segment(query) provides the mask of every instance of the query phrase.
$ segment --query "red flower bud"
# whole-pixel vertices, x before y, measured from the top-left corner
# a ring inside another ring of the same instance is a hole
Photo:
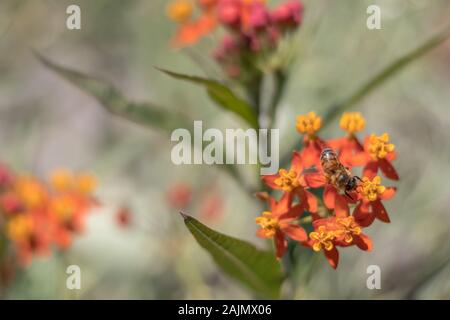
[[[238,28],[240,23],[240,7],[238,2],[234,0],[227,0],[221,2],[218,8],[218,20],[223,24],[229,27],[234,28]]]

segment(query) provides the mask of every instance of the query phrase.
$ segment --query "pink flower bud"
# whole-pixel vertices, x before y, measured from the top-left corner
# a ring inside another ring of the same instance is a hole
[[[253,30],[258,30],[263,28],[267,26],[269,22],[269,14],[266,9],[266,8],[262,3],[256,2],[251,5],[250,10],[249,26],[248,27]]]
[[[0,188],[8,185],[11,183],[13,179],[13,175],[9,168],[4,165],[0,163]]]
[[[226,1],[222,1],[219,5],[217,15],[218,13],[218,20],[223,24],[232,28],[238,28],[240,23],[240,7],[238,2],[234,0],[227,0]]]
[[[295,28],[301,24],[303,15],[303,4],[298,0],[289,0],[273,10],[271,13],[271,18],[274,23],[284,28],[289,28],[287,29]]]
[[[214,58],[218,61],[226,60],[227,58],[228,57],[239,50],[239,46],[238,42],[233,36],[229,35],[225,35],[222,40],[220,44],[214,53]]]

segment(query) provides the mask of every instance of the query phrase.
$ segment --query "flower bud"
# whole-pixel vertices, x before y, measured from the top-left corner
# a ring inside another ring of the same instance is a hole
[[[290,0],[287,2],[282,4],[271,12],[271,18],[274,23],[278,25],[284,29],[294,29],[300,25],[302,20],[303,14],[303,5],[300,1],[296,0]]]
[[[240,7],[238,2],[234,0],[227,0],[220,2],[218,9],[217,16],[218,14],[218,20],[223,24],[229,27],[234,28],[238,28],[240,24]]]

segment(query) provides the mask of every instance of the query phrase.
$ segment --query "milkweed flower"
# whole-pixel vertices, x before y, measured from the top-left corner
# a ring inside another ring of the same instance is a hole
[[[278,203],[273,199],[269,200],[271,211],[264,211],[259,218],[258,216],[255,221],[260,227],[257,232],[257,235],[262,238],[273,238],[275,245],[277,258],[281,258],[287,249],[287,237],[297,241],[303,242],[307,240],[307,235],[305,230],[297,224],[292,223],[300,217],[304,210],[303,205],[299,205],[291,206],[291,201],[289,195],[285,194]]]
[[[317,168],[320,164],[320,154],[325,144],[323,140],[322,140],[317,136],[317,132],[321,129],[322,125],[322,119],[314,112],[312,111],[307,114],[303,115],[299,115],[296,120],[296,128],[299,133],[304,135],[303,142],[303,148],[301,154],[303,161],[303,165],[306,167],[316,166]]]
[[[298,132],[304,136],[301,150],[295,150],[292,154],[291,168],[281,169],[277,174],[260,177],[270,189],[282,191],[282,197],[279,203],[266,192],[256,193],[259,198],[268,202],[270,209],[256,220],[259,225],[258,236],[274,238],[277,245],[277,257],[279,258],[285,253],[288,238],[316,252],[322,251],[328,262],[333,268],[337,268],[339,261],[339,248],[355,246],[364,251],[371,251],[373,247],[372,241],[363,231],[377,219],[386,222],[391,221],[382,202],[393,198],[397,190],[393,187],[386,187],[381,184],[381,177],[372,174],[366,176],[366,171],[385,164],[380,164],[380,159],[391,159],[394,148],[389,142],[389,136],[372,137],[366,140],[363,146],[356,135],[364,129],[366,122],[361,113],[344,113],[339,124],[347,135],[334,139],[324,140],[318,137],[318,132],[322,127],[322,120],[314,111],[297,117],[296,127]],[[281,217],[288,217],[288,226],[294,225],[304,230],[309,224],[311,231],[306,240],[290,236],[282,227]],[[363,167],[364,176],[360,178],[354,176],[351,171],[357,167]],[[336,157],[321,157],[322,152],[326,147],[335,153]],[[291,212],[295,207],[295,214],[282,215],[278,212]],[[315,210],[311,210],[312,203]]]
[[[339,252],[336,247],[346,247],[354,245],[358,246],[362,250],[367,251],[371,251],[373,246],[371,239],[362,232],[362,227],[356,223],[353,216],[348,216],[346,217],[333,217],[317,220],[313,222],[314,231],[309,234],[309,239],[307,243],[315,252],[323,251],[326,258],[329,263],[333,268],[337,268],[339,260]]]
[[[399,178],[398,174],[391,162],[396,159],[395,145],[389,142],[390,138],[388,134],[385,133],[380,136],[373,134],[365,138],[365,149],[369,159],[363,170],[364,174],[369,177],[373,177],[377,175],[379,169],[387,178],[393,180],[398,180]]]
[[[257,75],[262,73],[261,66],[271,64],[270,61],[281,60],[276,58],[281,40],[294,31],[300,26],[303,16],[303,4],[298,0],[289,0],[273,9],[268,6],[266,0],[174,0],[167,7],[167,16],[178,25],[172,43],[176,49],[194,45],[220,26],[225,32],[225,40],[219,43],[217,47],[213,52],[213,56],[228,77],[243,84],[250,85]],[[224,45],[231,37],[237,45],[233,47],[233,51],[226,50]],[[274,69],[281,68],[283,66],[270,66]]]
[[[96,204],[96,200],[92,195],[96,186],[96,180],[92,175],[84,173],[74,174],[66,170],[55,170],[47,182],[31,175],[11,174],[9,181],[0,188],[0,219],[4,220],[4,233],[19,265],[25,266],[30,264],[34,255],[49,255],[54,244],[60,249],[67,249],[72,242],[73,236],[82,232],[87,213]]]
[[[302,162],[302,156],[297,152],[293,152],[291,167],[289,170],[284,169],[280,169],[278,173],[273,175],[265,175],[261,177],[262,180],[266,185],[275,190],[281,190],[291,197],[297,196],[308,212],[317,213],[317,199],[312,193],[305,189],[306,184],[303,178],[303,172],[304,168]]]
[[[358,189],[360,200],[355,209],[353,214],[360,225],[366,227],[372,224],[375,218],[385,223],[389,223],[390,219],[386,210],[382,202],[390,199],[394,197],[397,189],[381,185],[381,179],[378,175],[372,179],[372,180],[367,177],[363,177],[362,182]]]
[[[338,139],[328,141],[328,145],[338,153],[341,163],[348,167],[361,166],[367,163],[367,155],[364,151],[364,147],[359,140],[356,134],[364,130],[366,121],[360,112],[345,112],[342,116],[339,124],[341,129],[347,132],[347,135]]]
[[[214,1],[209,3],[205,2],[199,3],[201,13],[198,17],[193,18],[195,7],[193,2],[189,0],[175,0],[167,5],[167,16],[172,20],[178,24],[178,29],[172,41],[174,47],[179,48],[197,43],[202,37],[210,33],[216,26],[216,19],[210,9],[214,6]]]

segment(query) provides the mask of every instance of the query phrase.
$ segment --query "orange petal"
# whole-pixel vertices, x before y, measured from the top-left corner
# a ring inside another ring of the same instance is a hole
[[[301,155],[299,152],[295,151],[294,151],[292,156],[291,167],[295,172],[300,173],[303,171],[303,167]]]
[[[287,241],[282,233],[278,231],[275,235],[274,241],[275,240],[276,253],[276,257],[279,259],[283,256],[287,249]]]
[[[363,170],[363,176],[368,177],[371,181],[376,175],[377,177],[378,167],[378,162],[376,161],[371,161],[367,163]]]
[[[392,161],[396,159],[397,157],[397,153],[395,151],[388,153],[386,156],[386,158],[388,161]]]
[[[308,238],[308,237],[304,229],[298,226],[292,225],[286,226],[288,227],[283,228],[283,232],[287,235],[292,239],[297,241],[302,242],[306,241]]]
[[[320,152],[321,151],[316,148],[314,143],[310,142],[308,142],[308,143],[303,149],[301,152],[301,157],[303,161],[303,167],[308,168],[320,163]]]
[[[323,187],[326,183],[326,179],[324,175],[321,173],[316,172],[312,173],[308,173],[304,174],[304,178],[307,185],[312,188],[316,188]]]
[[[349,214],[349,208],[347,199],[343,196],[337,194],[335,200],[335,213],[336,217],[343,218],[347,217]]]
[[[354,154],[351,161],[353,166],[363,166],[367,164],[370,160],[370,158],[367,153],[363,152],[356,152],[358,153]]]
[[[389,200],[393,198],[395,196],[396,192],[396,188],[392,187],[388,187],[380,196],[381,199],[384,200]]]
[[[271,238],[269,237],[268,237],[264,229],[258,229],[256,233],[257,236],[261,238]]]
[[[280,202],[275,203],[275,206],[271,208],[274,215],[281,215],[289,211],[290,208],[292,204],[293,197],[291,193],[284,193],[282,197],[279,201]]]
[[[316,220],[315,219],[312,224],[315,230],[319,228],[321,226],[326,226],[329,222],[329,218],[321,218]]]
[[[373,222],[375,218],[373,214],[370,211],[369,205],[365,203],[360,202],[355,208],[353,212],[353,216],[354,216],[356,222],[362,227],[366,227],[370,226]]]
[[[200,36],[198,32],[196,24],[192,22],[181,25],[177,31],[172,41],[172,45],[176,48],[180,48],[194,44],[199,40]]]
[[[334,150],[338,150],[341,149],[342,145],[345,144],[345,143],[347,139],[346,137],[341,137],[343,138],[331,139],[326,141],[326,145],[327,145]]]
[[[337,196],[337,192],[335,188],[331,185],[327,184],[325,187],[324,193],[323,196],[325,206],[329,209],[334,209],[335,205],[335,201]]]
[[[356,245],[362,250],[367,251],[372,251],[373,247],[373,243],[371,239],[366,235],[362,234],[358,235],[360,236],[354,236],[354,240]]]
[[[395,181],[399,180],[399,177],[395,169],[390,162],[386,159],[380,159],[379,161],[379,165],[381,170],[386,177],[392,180],[396,180]]]
[[[279,218],[281,220],[291,220],[299,218],[303,213],[305,209],[303,204],[298,204],[290,208],[286,213],[282,214]]]
[[[197,24],[197,28],[199,33],[203,36],[213,31],[217,24],[217,22],[214,15],[208,12],[206,12],[198,19]]]
[[[374,216],[380,220],[386,223],[390,223],[390,220],[386,210],[384,206],[380,200],[375,200],[377,201],[372,202],[372,208]]]
[[[329,251],[324,251],[327,260],[331,266],[335,269],[337,268],[339,260],[339,253],[336,248],[337,247],[333,247],[333,249]]]
[[[274,174],[272,175],[265,175],[261,176],[261,180],[268,186],[273,189],[280,189],[280,187],[276,185],[274,181],[280,176],[278,174]]]

